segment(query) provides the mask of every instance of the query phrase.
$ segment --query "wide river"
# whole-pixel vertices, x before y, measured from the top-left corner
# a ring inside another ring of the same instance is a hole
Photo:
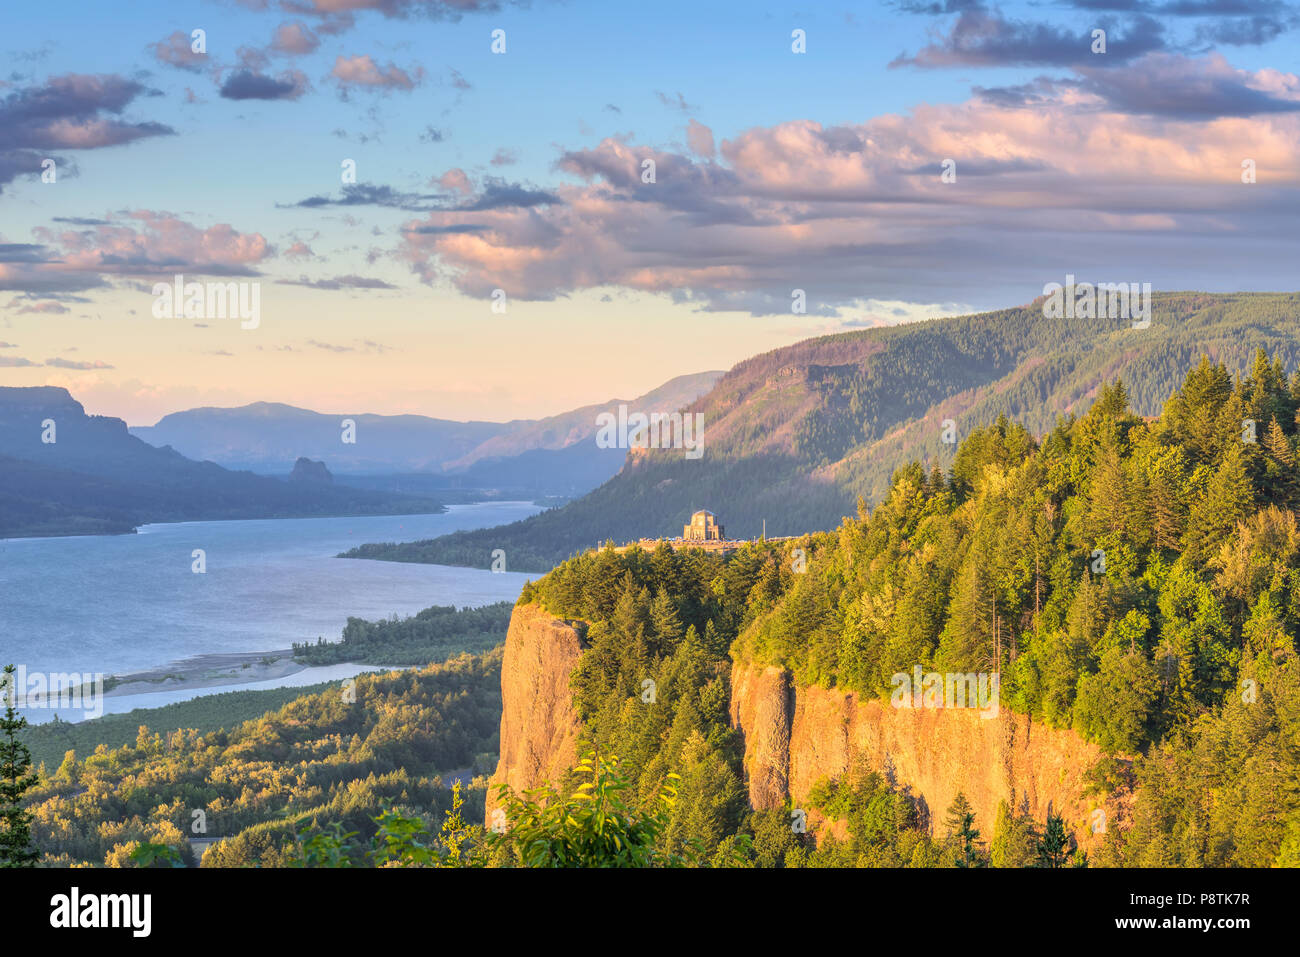
[[[147,525],[133,535],[0,540],[0,664],[25,664],[29,671],[118,674],[152,668],[201,654],[285,649],[297,640],[338,639],[349,615],[368,619],[411,614],[432,605],[474,606],[516,598],[529,575],[452,567],[336,558],[337,553],[366,542],[409,541],[516,521],[540,510],[529,502],[509,502],[451,506],[441,515],[231,521]],[[200,575],[193,570],[195,548],[205,551],[206,571]]]

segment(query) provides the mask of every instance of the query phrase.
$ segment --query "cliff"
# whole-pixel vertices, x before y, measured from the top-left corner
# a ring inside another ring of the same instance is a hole
[[[569,694],[569,680],[581,654],[584,624],[556,619],[537,605],[519,605],[514,609],[508,631],[501,674],[502,708],[499,764],[491,778],[487,798],[488,819],[497,805],[496,787],[504,782],[518,793],[548,780],[556,782],[577,762],[576,745],[580,724]]]
[[[836,690],[796,686],[785,669],[738,663],[732,666],[730,720],[745,736],[744,762],[751,805],[758,810],[781,806],[789,794],[798,807],[819,779],[840,777],[856,759],[885,774],[896,786],[910,788],[937,834],[947,809],[960,790],[970,802],[985,840],[991,839],[999,801],[1004,799],[1028,810],[1040,824],[1049,810],[1061,814],[1086,849],[1099,845],[1102,836],[1091,833],[1093,803],[1084,797],[1085,775],[1101,755],[1098,748],[1071,731],[1049,728],[1003,707],[997,717],[983,719],[975,709],[895,709],[886,702]],[[569,696],[569,678],[581,655],[583,623],[558,620],[536,605],[519,605],[512,614],[502,669],[501,757],[488,794],[488,815],[496,806],[495,787],[503,781],[518,791],[561,778],[575,762],[580,723]]]
[[[1099,844],[1102,836],[1091,832],[1093,803],[1084,798],[1085,775],[1101,755],[1099,749],[1070,730],[1053,729],[1003,707],[997,717],[984,718],[974,709],[894,708],[878,699],[862,700],[856,694],[816,687],[795,687],[786,669],[737,663],[732,669],[731,722],[745,733],[745,762],[751,805],[757,809],[779,807],[790,794],[797,808],[820,777],[835,779],[846,772],[855,758],[887,776],[896,785],[909,787],[922,804],[936,832],[957,792],[963,792],[975,810],[977,827],[991,839],[999,801],[1006,800],[1029,810],[1037,821],[1043,821],[1049,809],[1063,816],[1086,849]]]

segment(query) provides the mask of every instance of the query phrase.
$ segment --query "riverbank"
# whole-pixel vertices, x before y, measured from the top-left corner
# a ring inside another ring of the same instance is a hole
[[[175,661],[158,668],[112,676],[106,680],[105,697],[124,696],[178,690],[190,690],[221,686],[230,686],[283,678],[305,670],[308,666],[293,660],[291,648],[263,652],[209,653]]]

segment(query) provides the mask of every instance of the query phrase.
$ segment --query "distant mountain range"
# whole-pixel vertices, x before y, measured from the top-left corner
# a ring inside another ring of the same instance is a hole
[[[624,404],[645,412],[676,410],[709,390],[721,371],[677,377],[645,396],[622,403],[616,400],[544,419],[503,423],[457,422],[414,415],[329,415],[271,402],[232,409],[202,408],[165,416],[156,426],[130,429],[120,419],[89,415],[67,390],[53,387],[0,388],[0,537],[128,532],[144,522],[327,515],[417,513],[442,510],[442,502],[505,497],[573,497],[598,486],[619,470],[627,454],[626,448],[600,448],[595,440],[598,414]],[[343,441],[346,426],[356,442]]]
[[[687,410],[703,415],[704,456],[693,460],[674,448],[636,452],[614,478],[581,499],[513,524],[415,543],[364,546],[351,553],[361,557],[488,566],[493,549],[505,549],[512,570],[543,570],[573,553],[610,538],[620,543],[644,537],[676,536],[695,507],[714,510],[731,538],[757,537],[765,523],[769,536],[833,528],[863,500],[871,504],[884,496],[894,470],[912,460],[947,466],[961,437],[1004,414],[1042,435],[1059,417],[1085,411],[1102,382],[1122,377],[1135,412],[1153,416],[1203,353],[1237,371],[1246,367],[1260,346],[1281,359],[1290,371],[1300,366],[1300,294],[1165,293],[1154,296],[1150,327],[1134,328],[1131,320],[1076,317],[1046,318],[1041,300],[1021,308],[815,338],[742,361]]]
[[[200,408],[169,414],[153,426],[131,428],[131,434],[153,445],[170,446],[188,457],[266,474],[287,474],[300,456],[324,462],[339,483],[348,483],[348,477],[420,473],[448,476],[448,487],[519,488],[538,494],[573,494],[588,491],[613,475],[621,466],[627,450],[597,448],[594,440],[598,415],[624,404],[640,410],[671,412],[705,394],[724,373],[715,371],[676,377],[648,394],[629,400],[616,399],[538,420],[518,420],[506,423],[460,422],[415,415],[327,414],[275,403],[257,403],[235,408]],[[342,442],[344,420],[353,422],[355,443]]]
[[[0,537],[122,533],[148,522],[375,514],[410,514],[443,511],[442,505],[433,498],[343,487],[326,482],[292,482],[223,468],[213,463],[192,461],[171,448],[157,448],[131,435],[122,419],[89,415],[66,389],[51,387],[0,388]]]

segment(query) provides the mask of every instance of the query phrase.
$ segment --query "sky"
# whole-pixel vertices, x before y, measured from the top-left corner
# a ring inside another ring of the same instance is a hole
[[[972,0],[903,0],[865,4],[506,2],[471,0],[67,0],[59,4],[4,4],[0,21],[0,385],[66,387],[91,411],[143,425],[180,409],[275,400],[327,412],[416,413],[460,420],[534,418],[613,398],[631,399],[678,375],[714,369],[810,336],[1027,304],[1051,281],[1148,282],[1156,289],[1295,290],[1300,131],[1299,7],[1269,0],[1069,0],[997,4]],[[256,322],[160,304],[178,274],[205,293],[231,282],[259,298]]]

